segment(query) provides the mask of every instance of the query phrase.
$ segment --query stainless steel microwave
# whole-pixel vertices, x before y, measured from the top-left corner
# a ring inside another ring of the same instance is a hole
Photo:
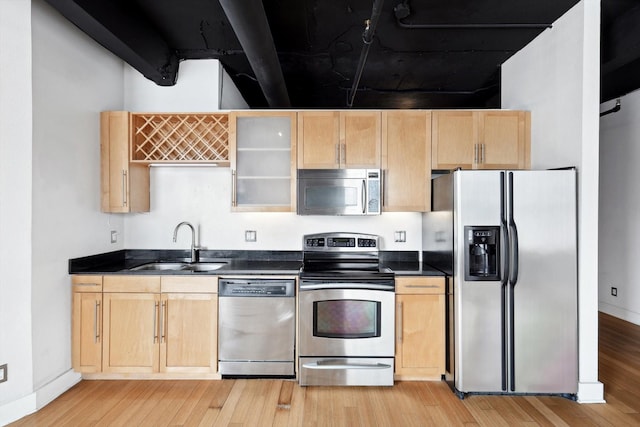
[[[381,169],[298,169],[297,174],[297,214],[302,215],[379,215],[381,211]]]

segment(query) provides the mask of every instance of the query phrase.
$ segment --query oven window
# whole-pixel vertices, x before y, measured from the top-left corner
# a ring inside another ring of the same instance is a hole
[[[313,304],[313,334],[318,337],[335,338],[365,338],[380,337],[381,311],[381,303],[377,301],[361,300],[340,299],[338,300],[331,300],[315,301]]]

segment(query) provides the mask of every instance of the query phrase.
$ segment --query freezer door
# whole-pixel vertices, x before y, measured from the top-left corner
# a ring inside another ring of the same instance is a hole
[[[454,386],[461,392],[503,392],[504,371],[503,358],[504,353],[503,330],[503,289],[501,281],[465,281],[465,258],[462,254],[466,245],[465,226],[500,226],[501,219],[502,194],[503,182],[500,171],[455,171],[454,176],[454,251],[457,254],[454,261],[454,336],[455,360]]]
[[[509,287],[509,309],[513,315],[508,336],[513,345],[513,351],[509,361],[510,381],[510,391],[529,393],[576,393],[578,380],[577,363],[577,273],[576,186],[576,170],[553,171],[508,171],[508,185],[512,185],[510,193],[513,215],[513,234],[517,233],[517,247],[512,246],[514,264],[511,269],[511,278],[516,284]]]

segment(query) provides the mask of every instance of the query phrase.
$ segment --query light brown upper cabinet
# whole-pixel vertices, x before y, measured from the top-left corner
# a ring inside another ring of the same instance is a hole
[[[232,210],[237,211],[281,211],[286,212],[295,211],[296,203],[296,113],[284,111],[244,111],[229,113],[229,139],[233,186],[232,191]]]
[[[424,212],[430,210],[431,178],[431,111],[411,110],[382,111],[382,145],[383,191],[383,211]]]
[[[525,111],[499,110],[441,110],[433,111],[432,124],[432,169],[454,169],[459,167],[465,169],[530,169],[530,113]]]
[[[298,168],[303,169],[371,168],[381,168],[381,111],[303,111],[298,113]]]
[[[220,166],[229,166],[228,141],[228,113],[191,114],[187,113],[132,113],[124,111],[106,111],[101,113],[101,173],[102,189],[101,204],[103,212],[148,212],[150,208],[149,183],[149,164],[210,164]]]
[[[147,164],[136,164],[130,162],[130,131],[131,113],[124,111],[107,111],[101,113],[101,207],[103,212],[125,213],[130,212],[148,212],[150,207],[149,184],[149,170]]]

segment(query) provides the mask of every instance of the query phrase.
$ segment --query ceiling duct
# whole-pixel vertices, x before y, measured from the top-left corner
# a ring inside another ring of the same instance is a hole
[[[407,0],[404,1],[393,8],[397,23],[401,28],[410,29],[447,29],[445,30],[458,29],[462,30],[466,29],[470,30],[483,29],[542,29],[551,28],[552,24],[540,23],[481,23],[459,24],[418,24],[402,22],[406,18],[411,14],[411,10]]]
[[[274,42],[266,16],[262,0],[220,0],[221,5],[245,53],[270,108],[290,108],[290,102],[281,67],[277,55]]]

